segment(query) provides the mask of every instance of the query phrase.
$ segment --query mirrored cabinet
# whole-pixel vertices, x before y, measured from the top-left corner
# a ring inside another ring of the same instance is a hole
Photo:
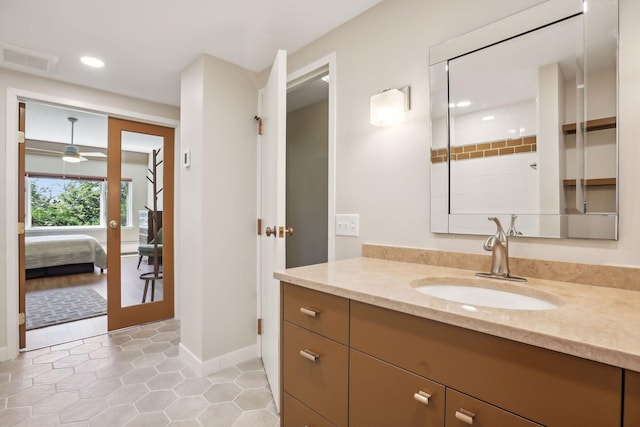
[[[496,216],[508,224],[512,215],[517,215],[517,230],[528,237],[617,239],[618,186],[617,157],[617,55],[618,14],[617,2],[594,0],[587,3],[571,0],[552,0],[431,48],[430,52],[431,144],[431,231],[438,233],[486,234],[493,232],[487,216]]]

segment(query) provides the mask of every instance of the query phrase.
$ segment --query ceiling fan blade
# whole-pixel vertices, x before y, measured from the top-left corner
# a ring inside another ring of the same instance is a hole
[[[31,147],[25,147],[26,151],[41,152],[45,153],[49,153],[58,155],[62,155],[63,153],[60,151],[44,149]]]
[[[107,158],[107,156],[105,153],[99,152],[80,152],[80,155],[86,157],[92,157]]]

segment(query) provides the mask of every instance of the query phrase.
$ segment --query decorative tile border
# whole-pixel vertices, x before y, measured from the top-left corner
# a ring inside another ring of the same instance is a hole
[[[451,148],[451,161],[488,157],[511,155],[521,153],[537,151],[537,140],[535,135],[515,139],[511,139],[459,146]],[[431,162],[434,163],[446,162],[448,160],[449,150],[444,148],[431,150]]]
[[[588,264],[510,257],[509,261],[512,274],[520,276],[598,286],[640,291],[640,268]],[[389,260],[471,270],[480,272],[489,270],[491,262],[491,255],[485,255],[451,252],[423,249],[368,244],[364,244],[362,248],[362,255],[366,257]]]

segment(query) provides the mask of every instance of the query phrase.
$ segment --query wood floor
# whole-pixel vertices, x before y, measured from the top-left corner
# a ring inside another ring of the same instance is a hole
[[[87,319],[49,327],[28,331],[26,338],[27,349],[34,349],[107,333],[107,316],[101,316],[91,319]],[[153,271],[153,265],[148,265],[145,258],[142,262],[139,269],[135,269],[138,262],[138,256],[134,254],[121,256],[121,307],[141,304],[145,281],[138,278],[141,274]],[[107,281],[108,269],[101,273],[97,267],[93,273],[86,273],[44,278],[31,279],[27,281],[27,291],[86,285],[93,287],[100,295],[107,299]],[[162,280],[156,280],[154,300],[158,301],[162,299]],[[146,300],[150,300],[150,288]]]

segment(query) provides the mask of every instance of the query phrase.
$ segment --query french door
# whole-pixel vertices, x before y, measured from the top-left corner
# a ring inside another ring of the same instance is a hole
[[[107,291],[108,319],[108,329],[112,330],[139,324],[174,317],[173,221],[174,195],[173,189],[174,175],[174,129],[109,117],[108,124],[107,221],[108,287]],[[121,242],[129,242],[128,247]]]

